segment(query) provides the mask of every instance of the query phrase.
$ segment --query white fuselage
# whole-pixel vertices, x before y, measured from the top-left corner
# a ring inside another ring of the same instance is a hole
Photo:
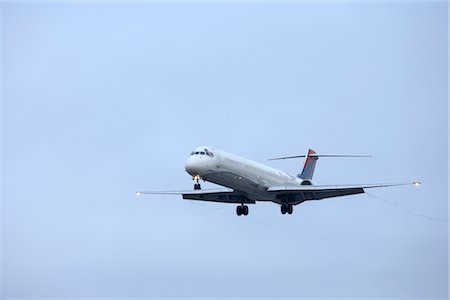
[[[206,181],[247,193],[249,198],[253,200],[268,201],[272,201],[276,200],[273,195],[267,192],[268,186],[295,185],[301,185],[301,179],[271,167],[226,152],[212,147],[205,146],[194,149],[187,160],[185,167],[187,172],[194,177],[200,177]]]

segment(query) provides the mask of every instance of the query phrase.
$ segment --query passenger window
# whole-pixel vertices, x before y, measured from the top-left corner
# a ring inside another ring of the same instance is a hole
[[[205,152],[201,151],[203,152],[200,152],[201,155],[205,155]]]

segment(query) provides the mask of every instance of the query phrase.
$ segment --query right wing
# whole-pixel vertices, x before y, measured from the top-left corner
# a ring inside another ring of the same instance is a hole
[[[234,203],[243,204],[241,203],[254,204],[256,201],[248,199],[245,193],[237,191],[230,189],[222,189],[220,190],[203,190],[195,191],[189,190],[170,191],[142,192],[136,192],[136,195],[146,194],[161,195],[182,195],[183,199],[215,202],[228,203]]]
[[[273,186],[268,188],[268,192],[276,195],[280,198],[285,197],[302,201],[309,200],[317,200],[334,197],[344,196],[364,193],[364,189],[406,185],[420,185],[420,182],[412,182],[410,183],[377,184],[348,185],[306,185],[300,186],[296,185],[278,186]]]

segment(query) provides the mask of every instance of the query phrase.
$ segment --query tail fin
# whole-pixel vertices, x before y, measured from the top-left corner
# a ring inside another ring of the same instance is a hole
[[[313,176],[317,160],[318,160],[318,156],[317,156],[315,151],[311,149],[309,149],[307,154],[306,157],[305,163],[302,172],[296,176],[304,180],[311,180]]]

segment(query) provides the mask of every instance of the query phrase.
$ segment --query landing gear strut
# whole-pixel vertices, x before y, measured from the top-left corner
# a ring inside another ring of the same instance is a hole
[[[248,211],[248,206],[241,204],[243,205],[237,206],[236,211],[236,212],[238,216],[245,215],[245,216],[248,215],[249,209]]]
[[[293,205],[291,204],[282,204],[281,207],[281,213],[284,214],[289,213],[287,214],[292,214],[293,212]]]

